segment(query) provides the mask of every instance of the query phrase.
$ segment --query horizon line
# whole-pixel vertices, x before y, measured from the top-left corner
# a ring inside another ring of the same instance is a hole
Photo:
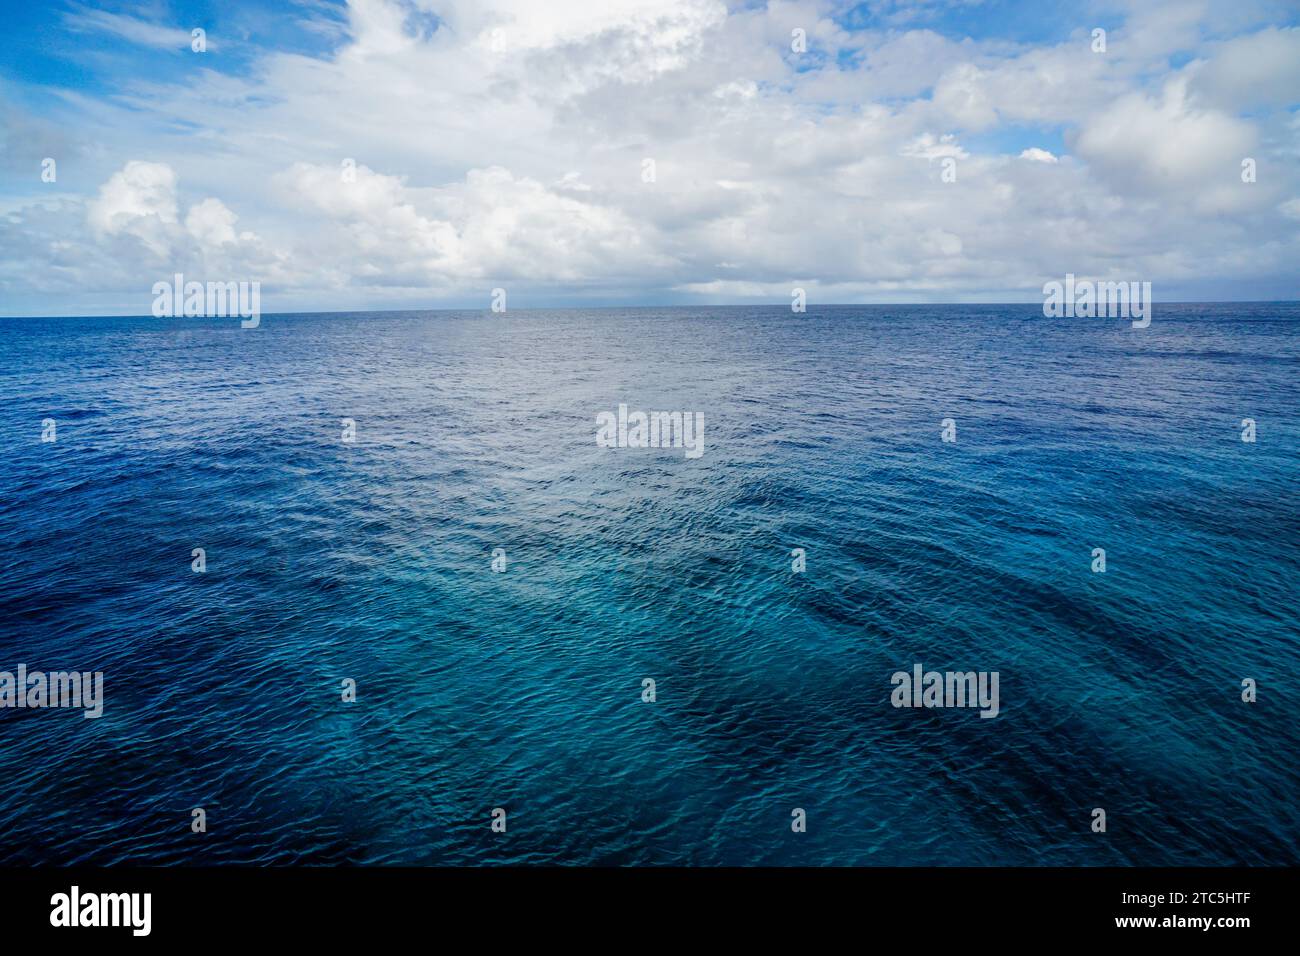
[[[315,309],[288,311],[260,312],[261,317],[284,316],[364,314],[395,314],[425,312],[483,312],[495,315],[507,315],[513,312],[699,309],[789,308],[789,303],[713,303],[709,304],[671,304],[568,306],[512,306],[501,312],[493,312],[491,307],[450,307]],[[972,301],[843,303],[807,303],[807,309],[850,308],[904,308],[1042,306],[1040,302],[1029,301],[999,302]],[[124,312],[120,313],[46,314],[40,313],[0,313],[0,319],[46,318],[50,319],[137,318],[159,321],[160,317],[149,314]],[[1300,304],[1300,299],[1232,299],[1228,300],[1153,300],[1152,305],[1180,306],[1197,305],[1285,305]],[[222,319],[230,316],[166,316],[161,319]]]

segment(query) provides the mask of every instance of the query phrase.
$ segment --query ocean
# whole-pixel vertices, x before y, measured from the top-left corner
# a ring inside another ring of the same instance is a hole
[[[1149,329],[1121,320],[1043,317],[1040,305],[622,309],[266,315],[248,331],[235,319],[69,318],[0,319],[0,670],[103,672],[102,717],[56,708],[0,708],[0,864],[1212,865],[1300,863],[1300,627],[1296,583],[1300,575],[1300,304],[1156,305]],[[1000,710],[894,707],[891,674],[924,670],[997,673]],[[701,452],[598,445],[597,417],[620,409],[701,414]]]

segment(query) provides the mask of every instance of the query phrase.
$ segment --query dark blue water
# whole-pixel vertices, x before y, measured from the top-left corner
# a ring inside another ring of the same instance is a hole
[[[646,310],[266,316],[256,331],[226,319],[17,319],[0,322],[0,668],[102,670],[105,716],[92,721],[71,710],[0,710],[0,862],[184,863],[1195,864],[1300,862],[1297,585],[1300,568],[1300,305],[1158,306],[1149,330],[1101,319],[1044,319],[1038,306]],[[1001,714],[892,708],[890,675],[920,662],[928,669],[998,671]],[[705,413],[705,453],[596,447],[594,417],[618,406]],[[506,834],[490,831],[492,807],[508,810]],[[206,808],[208,833],[190,832],[193,807]],[[1241,702],[1241,679],[1258,680],[1258,702]],[[793,547],[807,549],[807,573],[790,572]],[[1241,419],[1257,420],[1258,442],[1240,441]],[[42,419],[57,420],[57,443],[40,442]],[[1107,550],[1107,573],[1091,572],[1092,548]],[[791,832],[792,808],[807,810],[807,833]],[[1107,833],[1091,832],[1092,808],[1107,810]],[[356,420],[356,442],[341,442],[341,418]],[[357,680],[357,702],[341,701],[342,679]],[[191,571],[193,548],[207,550],[207,572]],[[959,440],[940,441],[940,420],[951,417]],[[643,678],[657,681],[657,702],[641,701]],[[507,571],[491,571],[492,549],[505,548]]]

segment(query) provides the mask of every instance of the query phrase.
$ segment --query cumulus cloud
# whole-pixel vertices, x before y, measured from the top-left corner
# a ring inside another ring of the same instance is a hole
[[[101,186],[98,196],[88,204],[87,219],[92,229],[104,236],[114,236],[125,233],[137,237],[155,255],[164,256],[169,248],[169,227],[177,222],[176,179],[174,171],[168,165],[141,161],[130,161]]]
[[[481,277],[576,281],[637,272],[654,266],[639,228],[620,210],[578,200],[577,178],[567,178],[561,191],[527,177],[517,177],[502,167],[469,170],[462,181],[435,188],[410,188],[398,177],[378,173],[363,165],[344,175],[341,169],[298,163],[276,179],[288,199],[313,218],[316,249],[332,248],[334,255],[356,257],[363,275],[383,278],[385,284],[444,287],[458,280]]]
[[[1051,163],[1058,163],[1058,158],[1049,151],[1036,147],[1032,147],[1024,150],[1019,154],[1020,158],[1038,162]]]
[[[219,199],[209,198],[192,206],[185,219],[185,228],[201,245],[209,247],[218,246],[237,242],[238,238],[234,229],[237,218]]]

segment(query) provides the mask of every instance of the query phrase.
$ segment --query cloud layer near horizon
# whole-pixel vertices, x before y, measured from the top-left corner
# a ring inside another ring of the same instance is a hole
[[[942,4],[884,8],[869,29],[846,29],[843,4],[803,2],[731,7],[715,0],[615,0],[537,4],[521,0],[352,0],[342,20],[323,17],[315,25],[333,41],[319,56],[255,48],[247,69],[221,73],[203,62],[239,47],[239,37],[215,36],[207,54],[188,50],[188,25],[73,7],[64,24],[155,48],[186,39],[170,76],[104,93],[57,89],[59,108],[42,118],[11,97],[0,111],[7,187],[0,219],[0,313],[148,312],[152,283],[168,277],[262,281],[264,310],[485,304],[494,285],[509,289],[512,307],[545,302],[782,301],[799,285],[814,302],[1037,299],[1044,281],[1066,274],[1153,282],[1157,297],[1256,298],[1300,293],[1300,28],[1280,22],[1270,4],[1187,2],[1102,7],[1048,43],[969,38],[943,29]],[[56,183],[39,181],[44,156],[60,162]],[[1242,159],[1254,159],[1259,181],[1242,183]],[[1093,52],[1091,31],[1106,27],[1106,53]],[[806,31],[808,52],[792,51],[793,30]],[[956,182],[943,179],[946,160],[955,161]]]

